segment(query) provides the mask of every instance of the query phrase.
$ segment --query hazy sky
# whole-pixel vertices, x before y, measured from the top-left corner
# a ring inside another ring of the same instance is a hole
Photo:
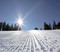
[[[22,27],[23,30],[31,30],[35,28],[36,27],[40,28],[38,29],[43,28],[44,22],[49,23],[51,23],[52,25],[54,19],[56,22],[60,21],[60,0],[0,0],[0,21],[5,21],[10,24],[14,24],[14,22],[18,17],[18,15],[22,15],[23,18],[26,17],[24,21],[25,26]]]

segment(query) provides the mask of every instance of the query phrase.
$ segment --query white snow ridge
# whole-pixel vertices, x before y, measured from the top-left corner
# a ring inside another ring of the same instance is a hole
[[[0,52],[60,52],[60,30],[47,30],[49,31],[45,30],[46,31],[42,30],[43,31],[39,30],[32,30],[28,31],[0,31]]]

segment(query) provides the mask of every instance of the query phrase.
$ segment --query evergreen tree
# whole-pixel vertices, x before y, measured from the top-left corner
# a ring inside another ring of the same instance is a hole
[[[18,24],[18,30],[21,30],[21,28]]]
[[[60,29],[60,23],[59,21],[56,28],[59,29]]]
[[[13,30],[13,23],[10,28],[10,30]]]
[[[0,22],[0,32],[2,28],[2,24],[4,23]]]
[[[33,29],[38,30],[37,26],[36,28]]]
[[[2,30],[5,31],[6,27],[6,22],[4,21],[2,26]]]
[[[8,23],[6,26],[6,29],[4,30],[9,31],[10,29],[10,27]]]
[[[19,27],[19,30],[21,30],[21,27]]]
[[[44,22],[44,30],[46,30],[46,22]]]
[[[14,28],[14,30],[18,30],[18,27],[15,23]]]
[[[42,30],[42,28],[39,29]]]
[[[54,19],[53,24],[53,29],[56,29],[56,23]]]
[[[51,30],[52,28],[51,29],[51,25],[50,22],[48,26],[48,24],[45,23],[47,22],[44,22],[44,30]]]
[[[49,22],[49,29],[52,30],[51,24]]]

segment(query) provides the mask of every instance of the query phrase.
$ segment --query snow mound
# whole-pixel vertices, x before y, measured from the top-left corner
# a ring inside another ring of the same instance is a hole
[[[46,31],[42,30],[43,31],[39,30],[32,30],[28,31],[0,31],[0,52],[60,52],[60,30],[51,30],[47,31],[46,29]]]

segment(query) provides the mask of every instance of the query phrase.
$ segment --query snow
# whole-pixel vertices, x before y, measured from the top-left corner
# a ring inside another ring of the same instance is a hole
[[[49,31],[45,30],[46,31],[42,30],[32,30],[28,31],[0,31],[0,52],[60,52],[60,30],[47,30]]]

